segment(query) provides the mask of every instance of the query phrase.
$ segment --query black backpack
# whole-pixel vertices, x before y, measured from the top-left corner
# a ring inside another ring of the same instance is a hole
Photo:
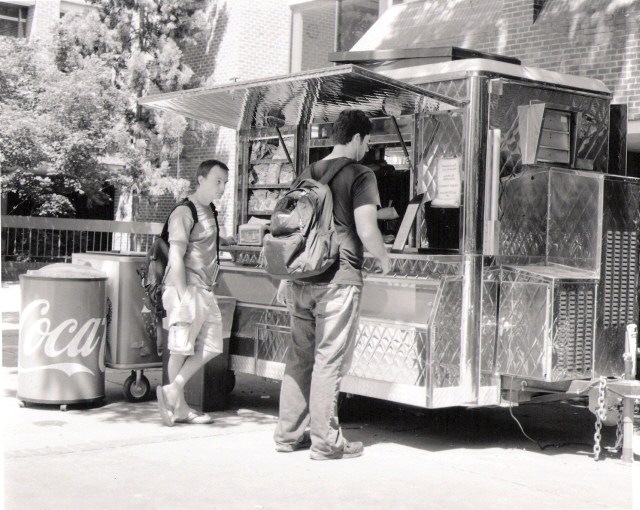
[[[168,227],[170,216],[176,208],[184,205],[188,206],[191,212],[194,223],[191,230],[194,228],[198,221],[198,217],[196,208],[192,201],[186,198],[172,208],[165,222],[161,234],[154,241],[147,252],[144,268],[138,271],[149,302],[151,312],[160,319],[166,316],[166,312],[163,307],[162,300],[163,285],[168,259],[169,252]],[[214,216],[216,228],[216,243],[218,263],[219,263],[219,253],[218,249],[219,241],[219,236],[218,213],[213,202],[210,205]]]
[[[277,201],[271,217],[270,232],[263,238],[263,259],[267,272],[272,276],[279,279],[301,279],[321,274],[331,267],[338,258],[339,248],[333,215],[333,199],[329,183],[341,169],[354,162],[341,160],[333,163],[321,177],[317,178],[315,165],[308,167],[292,185],[290,190]]]

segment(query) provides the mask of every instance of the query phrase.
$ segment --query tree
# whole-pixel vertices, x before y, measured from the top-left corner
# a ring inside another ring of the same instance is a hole
[[[180,116],[140,109],[135,100],[151,92],[168,92],[199,85],[192,71],[182,60],[185,48],[196,43],[207,22],[206,13],[202,8],[207,2],[191,0],[89,0],[99,9],[81,15],[67,16],[62,20],[60,33],[61,43],[57,56],[60,68],[72,68],[82,59],[95,56],[112,69],[114,86],[128,95],[127,108],[124,119],[132,143],[121,150],[120,156],[124,164],[121,171],[110,180],[122,189],[121,201],[131,203],[132,195],[128,191],[137,190],[140,196],[151,200],[171,192],[177,198],[188,193],[189,181],[169,176],[169,161],[179,156],[181,148],[180,141],[188,122]]]
[[[0,47],[3,65],[0,69],[0,120],[3,129],[0,135],[0,168],[12,171],[2,177],[2,192],[15,192],[25,201],[33,201],[32,215],[75,215],[72,194],[84,194],[97,204],[107,199],[102,190],[106,181],[122,190],[119,210],[131,208],[134,189],[141,197],[151,199],[171,193],[177,198],[188,193],[189,181],[169,175],[170,160],[179,156],[181,148],[180,139],[188,123],[180,116],[140,109],[136,99],[149,93],[172,91],[199,85],[190,68],[183,63],[183,50],[196,42],[208,20],[201,7],[209,2],[190,0],[90,0],[97,8],[81,13],[64,15],[50,52],[39,50],[22,41],[3,38]],[[123,163],[115,170],[99,163],[107,155],[116,156]]]
[[[118,150],[127,137],[122,120],[124,113],[125,95],[112,85],[111,70],[95,57],[83,58],[74,68],[64,72],[57,68],[49,56],[20,39],[0,38],[0,105],[0,167],[3,173],[1,180],[3,193],[14,193],[21,203],[29,203],[31,215],[46,216],[75,216],[73,196],[86,195],[89,204],[100,204],[111,198],[104,191],[105,183],[109,178],[108,168],[100,162],[102,157]]]

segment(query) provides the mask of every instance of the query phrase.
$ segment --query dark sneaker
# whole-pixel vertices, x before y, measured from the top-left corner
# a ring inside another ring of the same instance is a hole
[[[303,435],[299,442],[292,444],[288,444],[276,443],[276,451],[282,453],[288,453],[300,450],[310,449],[311,445],[310,433],[307,430]]]
[[[337,451],[331,454],[326,454],[313,451],[309,455],[312,460],[333,460],[360,457],[363,453],[364,447],[362,442],[349,442],[345,441],[344,446],[342,451]]]

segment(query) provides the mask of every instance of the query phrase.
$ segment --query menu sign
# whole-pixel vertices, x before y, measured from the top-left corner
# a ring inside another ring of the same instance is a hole
[[[431,203],[431,207],[450,208],[460,207],[461,203],[462,182],[460,170],[460,157],[454,158],[440,158],[437,162],[436,179],[435,177],[436,189],[436,194]]]

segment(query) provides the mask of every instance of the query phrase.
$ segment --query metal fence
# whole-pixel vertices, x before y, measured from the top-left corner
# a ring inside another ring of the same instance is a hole
[[[147,250],[156,235],[160,235],[162,223],[72,219],[62,218],[49,218],[18,216],[1,216],[1,253],[3,261],[34,262],[70,262],[73,253],[92,251],[141,252]]]

